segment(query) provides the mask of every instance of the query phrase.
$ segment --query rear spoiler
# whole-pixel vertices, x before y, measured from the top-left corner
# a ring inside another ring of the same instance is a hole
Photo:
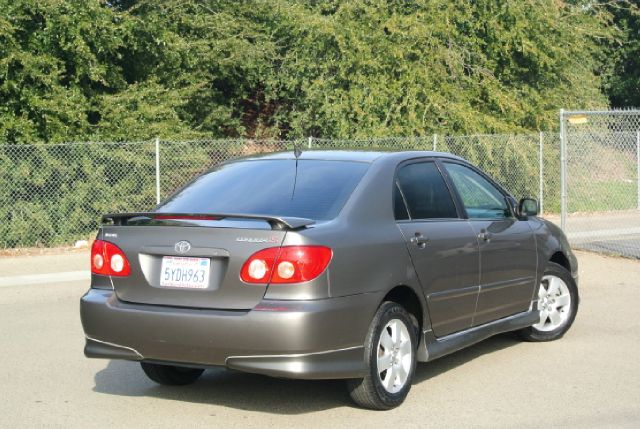
[[[156,219],[177,220],[181,219],[188,220],[217,220],[231,218],[257,220],[262,220],[266,221],[271,225],[272,229],[299,229],[314,224],[315,220],[306,218],[263,215],[231,214],[229,213],[176,213],[154,212],[132,212],[128,213],[116,213],[106,214],[102,216],[102,224],[111,223],[115,225],[126,225],[129,220],[136,218],[146,218],[151,220]]]

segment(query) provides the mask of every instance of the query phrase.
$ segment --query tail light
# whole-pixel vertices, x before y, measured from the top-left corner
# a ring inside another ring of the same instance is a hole
[[[111,276],[128,276],[130,273],[130,264],[124,252],[118,247],[115,244],[101,240],[97,240],[92,244],[91,255],[91,272],[95,274]]]
[[[332,249],[322,246],[286,246],[263,249],[255,253],[244,263],[240,274],[241,280],[248,283],[268,284],[266,283],[280,284],[305,282],[315,279],[325,270],[332,258]]]

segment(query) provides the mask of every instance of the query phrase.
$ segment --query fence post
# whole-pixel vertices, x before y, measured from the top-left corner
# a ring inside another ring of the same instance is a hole
[[[311,136],[309,136],[308,141],[308,149],[311,149],[312,147],[312,143],[313,137]]]
[[[544,212],[544,179],[543,148],[544,132],[540,131],[539,136],[539,194],[538,192],[539,200],[539,209],[541,216]]]
[[[160,205],[160,143],[159,138],[155,138],[155,168],[156,190],[156,203]]]
[[[640,209],[640,130],[638,130],[636,136],[636,140],[637,162],[637,207],[639,211]]]
[[[561,229],[566,232],[567,203],[567,196],[566,171],[567,167],[566,150],[566,131],[564,119],[564,109],[560,109],[560,142],[561,178],[560,176],[561,184]]]
[[[433,136],[433,151],[436,151],[437,147],[437,133],[434,133]]]

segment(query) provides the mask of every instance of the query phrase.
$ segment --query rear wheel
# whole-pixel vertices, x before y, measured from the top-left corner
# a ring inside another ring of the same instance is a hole
[[[190,384],[196,381],[204,371],[203,369],[189,368],[141,362],[141,366],[146,375],[155,382],[164,385],[185,385]]]
[[[416,365],[417,333],[415,319],[399,304],[391,302],[384,302],[378,310],[371,324],[365,344],[365,361],[368,374],[363,379],[348,380],[348,389],[353,400],[359,405],[365,408],[383,410],[394,408],[402,403],[410,390]]]
[[[576,316],[579,302],[578,290],[574,280],[568,270],[557,264],[549,262],[541,280],[538,291],[538,300],[539,322],[530,327],[517,331],[524,340],[537,342],[544,341],[550,341],[561,338],[571,326]]]

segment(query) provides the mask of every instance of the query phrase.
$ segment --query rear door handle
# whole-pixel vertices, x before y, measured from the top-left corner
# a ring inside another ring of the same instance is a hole
[[[490,241],[492,235],[491,233],[484,230],[483,230],[478,234],[478,238],[486,242]]]
[[[425,248],[428,243],[430,242],[430,239],[422,235],[422,233],[416,232],[414,236],[410,238],[410,242],[420,248]]]

